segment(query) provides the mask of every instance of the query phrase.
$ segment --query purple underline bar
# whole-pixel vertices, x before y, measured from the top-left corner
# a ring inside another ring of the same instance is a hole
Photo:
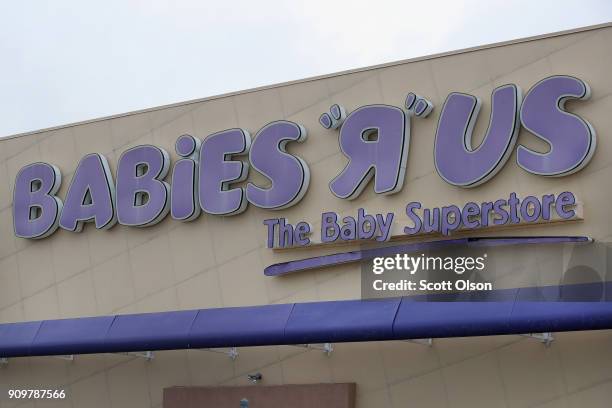
[[[292,273],[369,260],[378,257],[391,256],[400,253],[405,253],[443,248],[454,245],[483,246],[487,247],[526,244],[577,243],[588,243],[593,241],[590,237],[582,236],[538,236],[534,237],[476,237],[453,239],[448,239],[391,246],[360,250],[321,256],[273,264],[264,269],[264,275],[269,276],[280,276]]]

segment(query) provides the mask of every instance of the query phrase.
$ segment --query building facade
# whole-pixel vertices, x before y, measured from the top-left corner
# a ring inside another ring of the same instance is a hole
[[[334,230],[322,228],[325,213],[336,213],[338,218],[371,214],[395,214],[393,226],[378,225],[381,244],[408,244],[458,237],[584,237],[603,244],[612,238],[609,179],[612,169],[612,26],[604,25],[278,85],[0,139],[0,320],[2,324],[149,313],[361,299],[363,262],[341,262],[322,269],[312,265],[293,271],[286,262],[378,247],[374,239],[333,237]],[[399,340],[334,342],[331,354],[317,346],[265,345],[239,347],[233,359],[230,344],[210,349],[154,350],[154,359],[117,352],[74,353],[73,359],[44,356],[10,356],[0,367],[0,384],[5,390],[41,388],[65,390],[67,398],[52,401],[0,398],[0,407],[66,406],[71,407],[162,407],[164,389],[175,386],[219,386],[356,383],[356,407],[605,407],[612,398],[612,333],[608,330],[554,331],[554,341],[548,348],[535,338],[513,334],[436,338],[432,345]],[[528,210],[519,221],[471,227],[455,225],[456,213],[429,233],[404,231],[404,226],[417,228],[405,207],[413,201],[428,209],[454,205],[463,212],[467,203],[492,203],[515,193],[518,198],[537,197],[542,208],[546,194],[564,200],[549,218],[539,211],[534,222]],[[526,268],[519,273],[496,277],[497,289],[559,285],[559,276],[549,279]],[[35,192],[58,197],[64,207],[54,209]],[[496,138],[508,143],[489,154],[472,146],[491,146]],[[83,215],[106,196],[111,204],[91,211],[92,223],[86,223]],[[94,190],[94,174],[106,176],[108,190]],[[471,143],[455,151],[451,142],[471,134]],[[539,107],[537,98],[556,100],[548,109]],[[350,127],[369,130],[351,141]],[[281,222],[292,223],[292,231],[278,234]],[[386,143],[395,130],[401,144]],[[247,376],[257,373],[263,378],[253,385]],[[471,117],[462,123],[461,102]],[[166,195],[160,195],[162,178],[168,183]],[[268,276],[275,264],[283,276]],[[484,160],[492,160],[485,170],[476,168]],[[512,259],[518,269],[528,260]],[[543,87],[558,79],[558,88]],[[38,165],[28,177],[27,166]]]

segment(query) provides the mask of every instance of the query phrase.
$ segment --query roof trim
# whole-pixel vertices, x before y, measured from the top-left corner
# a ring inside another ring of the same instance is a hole
[[[4,136],[0,136],[0,141],[25,136],[33,135],[50,131],[58,130],[92,123],[171,108],[177,107],[219,99],[292,85],[357,73],[405,64],[482,50],[561,36],[596,30],[609,27],[612,27],[612,22],[604,23],[533,36],[482,45],[406,59],[364,67],[340,71],[334,73],[315,76],[242,90],[179,102],[117,114],[60,125],[27,132]]]

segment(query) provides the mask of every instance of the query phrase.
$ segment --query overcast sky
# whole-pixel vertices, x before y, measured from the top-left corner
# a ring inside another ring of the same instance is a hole
[[[306,1],[226,0],[160,0],[46,1],[3,1],[0,11],[0,137],[12,134],[275,83],[467,47],[612,21],[612,0],[528,0],[412,1],[310,0]]]

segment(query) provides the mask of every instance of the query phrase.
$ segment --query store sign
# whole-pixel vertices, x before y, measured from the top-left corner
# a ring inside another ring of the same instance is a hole
[[[447,236],[458,230],[475,230],[496,226],[524,225],[532,223],[576,219],[578,215],[576,210],[577,200],[572,192],[567,191],[556,195],[547,193],[541,197],[529,196],[521,199],[513,192],[506,198],[480,203],[470,202],[461,207],[454,205],[424,209],[420,202],[411,202],[406,205],[405,210],[409,224],[401,227],[401,234],[408,236],[433,233]],[[348,216],[340,217],[336,212],[326,212],[321,214],[320,234],[318,239],[312,240],[312,227],[306,220],[291,225],[285,218],[274,218],[263,221],[267,228],[267,248],[286,248],[307,246],[316,243],[335,243],[360,240],[388,241],[392,237],[396,215],[393,211],[385,214],[368,214],[365,209],[359,208],[356,216]]]
[[[252,141],[246,129],[229,129],[209,136],[202,141],[190,135],[179,136],[174,149],[181,158],[174,163],[171,185],[165,181],[171,165],[168,152],[151,145],[132,147],[119,157],[115,182],[105,157],[96,153],[83,157],[77,166],[64,200],[56,196],[62,181],[59,168],[47,163],[34,163],[21,168],[15,180],[13,212],[15,234],[19,237],[35,239],[50,236],[58,227],[75,232],[81,231],[86,222],[94,222],[97,229],[107,229],[116,224],[143,227],[156,224],[170,213],[175,220],[192,221],[202,213],[227,216],[243,213],[249,203],[257,207],[272,210],[284,209],[298,203],[306,192],[310,181],[308,166],[302,159],[285,151],[288,143],[305,141],[307,133],[301,125],[281,119],[261,128]],[[540,81],[531,88],[523,100],[520,89],[512,84],[496,88],[492,94],[490,123],[482,143],[477,147],[471,147],[472,132],[480,107],[480,100],[474,96],[460,93],[450,93],[441,109],[433,149],[437,173],[449,184],[460,187],[472,187],[487,181],[499,171],[513,153],[520,125],[551,146],[544,154],[519,145],[516,151],[517,164],[527,172],[544,176],[563,176],[579,170],[588,163],[595,149],[595,133],[590,124],[578,116],[564,110],[564,102],[570,99],[588,99],[590,92],[586,83],[571,76],[553,76]],[[374,178],[374,191],[379,194],[395,194],[403,187],[410,141],[410,119],[427,117],[434,107],[427,99],[409,92],[403,109],[387,105],[365,105],[347,115],[341,105],[334,105],[318,119],[325,129],[339,129],[339,148],[350,162],[329,184],[330,192],[340,199],[355,199]],[[466,211],[452,208],[456,222],[442,209],[435,228],[445,235],[464,214],[476,211],[471,206]],[[259,186],[254,183],[239,187],[233,185],[248,178],[249,165],[270,180],[271,186]],[[305,242],[308,226],[304,223],[295,226],[298,242]],[[388,217],[375,221],[383,229],[390,221]],[[337,222],[331,214],[327,219],[331,229]],[[248,154],[247,163],[237,158]],[[423,228],[434,228],[422,221]]]

